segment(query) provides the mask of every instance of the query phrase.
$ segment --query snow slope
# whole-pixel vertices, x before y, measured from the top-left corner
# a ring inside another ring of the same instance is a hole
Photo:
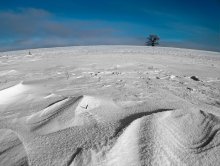
[[[56,166],[65,165],[73,166],[78,165],[122,166],[155,165],[190,165],[211,165],[218,166],[220,162],[220,80],[220,53],[194,50],[172,48],[131,46],[85,46],[83,47],[72,47],[37,49],[31,50],[33,56],[27,56],[29,50],[24,50],[4,53],[0,53],[0,112],[0,165],[7,165],[11,166],[18,165],[52,165]],[[3,55],[7,54],[7,58]]]

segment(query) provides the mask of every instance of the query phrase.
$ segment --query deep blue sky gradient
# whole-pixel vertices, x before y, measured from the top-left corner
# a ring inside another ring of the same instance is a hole
[[[144,45],[146,38],[149,34],[157,34],[162,38],[160,42],[162,46],[167,46],[191,48],[218,51],[220,51],[220,0],[201,0],[197,1],[189,0],[157,0],[153,1],[147,0],[113,0],[109,1],[99,0],[39,0],[34,1],[28,0],[0,0],[0,51],[9,50],[31,48],[76,45],[116,44],[140,45]]]

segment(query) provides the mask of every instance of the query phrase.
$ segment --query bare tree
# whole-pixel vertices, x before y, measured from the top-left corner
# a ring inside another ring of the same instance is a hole
[[[159,45],[159,42],[160,38],[156,35],[155,35],[152,34],[148,36],[147,39],[146,45],[151,46]]]

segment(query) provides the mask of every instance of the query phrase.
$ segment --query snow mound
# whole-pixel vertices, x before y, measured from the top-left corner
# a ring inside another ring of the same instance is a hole
[[[20,83],[11,87],[0,91],[0,105],[13,103],[14,102],[17,100],[19,100],[20,96],[26,92],[30,89],[30,86],[22,84],[23,83]]]
[[[26,106],[29,104],[35,103],[39,101],[48,100],[55,98],[59,98],[61,96],[53,93],[50,93],[50,90],[46,88],[39,82],[35,81],[30,82],[25,81],[24,83],[23,81],[20,83],[5,89],[1,90],[0,91],[0,105],[2,108],[11,107],[22,106],[22,105]]]
[[[156,115],[150,121],[151,126],[150,129],[151,132],[148,131],[149,129],[146,130],[144,134],[153,133],[153,139],[147,140],[150,141],[149,145],[154,145],[150,148],[146,148],[151,150],[143,156],[147,156],[147,154],[151,154],[150,159],[146,159],[145,162],[147,164],[151,163],[153,165],[211,165],[215,161],[214,163],[219,163],[220,159],[214,154],[219,154],[220,152],[219,142],[220,138],[219,132],[220,128],[220,122],[218,117],[214,115],[200,110],[195,110],[193,109],[188,111],[180,110],[170,111]]]
[[[219,122],[218,118],[214,115],[209,113],[207,113],[201,110],[197,111],[198,110],[192,110],[191,112],[175,111],[169,116],[162,120],[164,123],[160,127],[164,128],[163,132],[166,132],[165,136],[169,139],[175,140],[175,143],[180,149],[194,152],[198,152],[202,151],[208,147],[216,133],[217,129],[219,129]]]
[[[132,122],[119,137],[115,144],[107,154],[104,164],[109,166],[118,165],[122,166],[129,165],[158,165],[162,166],[167,165],[211,165],[214,163],[220,163],[220,160],[218,154],[220,154],[220,132],[219,134],[220,126],[220,121],[218,116],[199,110],[189,110],[191,111],[178,110],[174,111],[168,111],[140,118]]]
[[[20,121],[25,121],[27,126],[29,126],[30,130],[44,135],[45,134],[51,133],[63,130],[70,127],[79,126],[86,126],[93,125],[99,123],[103,123],[109,119],[108,115],[113,113],[108,111],[112,108],[118,108],[111,100],[105,100],[90,96],[80,96],[78,97],[65,97],[62,99],[53,103],[46,108],[36,113],[26,117]]]

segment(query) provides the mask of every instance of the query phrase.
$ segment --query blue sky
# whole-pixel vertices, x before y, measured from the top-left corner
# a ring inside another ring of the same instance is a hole
[[[160,36],[160,46],[182,47],[207,50],[220,51],[220,0],[202,0],[198,1],[188,0],[150,0],[113,0],[109,1],[99,0],[39,0],[34,1],[28,0],[0,0],[0,51],[31,48],[76,45],[105,45],[109,44],[132,45],[144,45],[146,38],[149,34],[156,34]]]

